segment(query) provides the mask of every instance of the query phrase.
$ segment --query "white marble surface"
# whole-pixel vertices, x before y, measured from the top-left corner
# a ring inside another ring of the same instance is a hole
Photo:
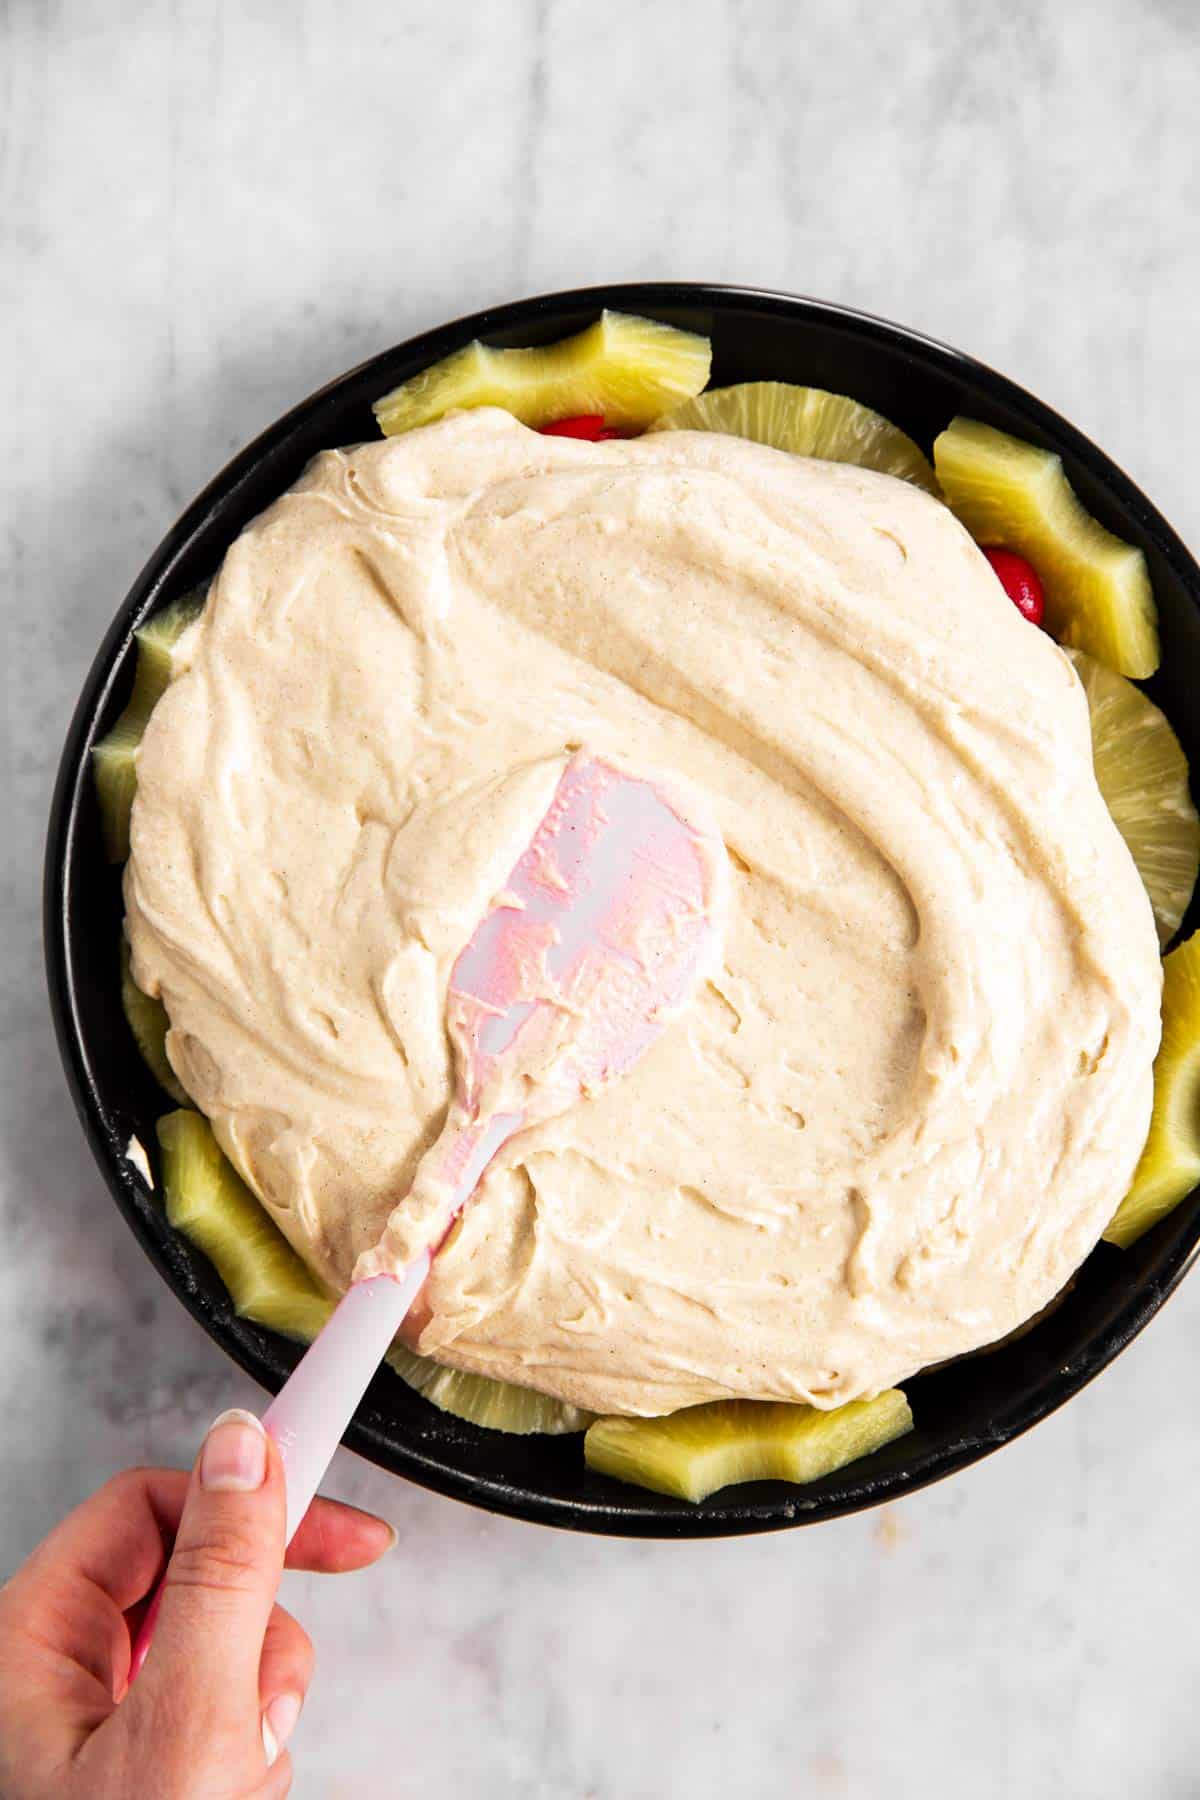
[[[1011,0],[1005,7],[921,0],[517,3],[126,0],[116,7],[10,0],[0,7],[0,352],[7,444],[3,490],[4,863],[0,893],[0,1417],[0,1571],[11,1566],[65,1507],[130,1460],[184,1461],[219,1405],[258,1398],[164,1290],[108,1201],[67,1101],[43,996],[38,919],[39,860],[53,767],[80,679],[127,583],[182,503],[242,443],[293,401],[361,357],[426,325],[497,299],[593,280],[680,275],[795,288],[883,312],[971,349],[1042,393],[1111,449],[1193,541],[1200,537],[1200,359],[1195,97],[1200,18],[1190,0]],[[319,1672],[296,1742],[300,1796],[376,1800],[407,1792],[495,1800],[686,1800],[940,1796],[1174,1800],[1200,1792],[1198,1424],[1192,1397],[1200,1345],[1200,1277],[1096,1386],[1031,1436],[963,1477],[884,1513],[774,1539],[683,1547],[582,1540],[505,1522],[414,1490],[343,1454],[330,1487],[395,1519],[402,1542],[385,1568],[337,1583],[289,1577],[287,1598],[316,1636]]]

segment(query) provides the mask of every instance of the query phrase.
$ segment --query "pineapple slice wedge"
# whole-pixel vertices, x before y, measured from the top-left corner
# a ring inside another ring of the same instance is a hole
[[[708,338],[649,319],[605,310],[597,321],[575,336],[544,347],[495,349],[477,340],[399,386],[373,405],[383,435],[391,437],[435,421],[451,410],[492,405],[507,410],[528,426],[537,427],[577,414],[603,415],[607,425],[621,431],[638,432],[679,400],[699,392],[708,381],[712,348]]]
[[[937,496],[940,489],[932,466],[914,441],[882,415],[848,397],[821,389],[763,380],[707,391],[679,406],[655,423],[653,430],[700,430],[738,436],[798,455],[859,466],[902,478]]]
[[[1157,613],[1144,554],[1107,531],[1084,509],[1067,480],[1060,456],[961,415],[934,441],[934,465],[948,504],[978,543],[1006,547],[1028,558],[1040,575],[1046,595],[1046,627],[1060,643],[1084,650],[1120,674],[1140,680],[1152,674],[1159,664]]]
[[[162,1001],[147,995],[138,987],[133,977],[128,940],[122,932],[121,945],[121,997],[124,1014],[144,1062],[161,1087],[182,1107],[188,1107],[190,1101],[167,1059],[165,1041],[169,1020]]]
[[[1166,956],[1163,968],[1162,1040],[1155,1064],[1153,1109],[1147,1140],[1130,1189],[1104,1233],[1105,1240],[1124,1248],[1132,1244],[1187,1196],[1200,1182],[1200,936],[1198,932]]]
[[[189,1109],[173,1112],[158,1121],[168,1221],[206,1254],[228,1290],[238,1314],[307,1344],[316,1336],[336,1304],[277,1228],[221,1150],[204,1115]],[[396,1342],[385,1360],[408,1385],[445,1413],[488,1428],[514,1434],[579,1432],[594,1416],[529,1389],[446,1368]]]
[[[585,1462],[597,1473],[694,1503],[729,1485],[768,1479],[807,1484],[871,1453],[913,1429],[912,1413],[901,1390],[887,1390],[870,1400],[855,1401],[831,1411],[782,1402],[728,1401],[687,1408],[662,1418],[605,1417],[590,1426],[585,1439]]]
[[[1066,651],[1084,687],[1089,707],[1096,781],[1138,869],[1151,900],[1161,944],[1170,942],[1185,915],[1200,866],[1200,819],[1191,800],[1187,760],[1176,736],[1164,715],[1137,687],[1081,650]]]
[[[163,1181],[168,1222],[204,1251],[228,1289],[238,1314],[298,1340],[310,1342],[327,1320],[335,1304],[276,1227],[220,1149],[207,1119],[198,1112],[183,1108],[158,1120],[157,1133],[163,1160]]]
[[[110,862],[123,862],[129,854],[129,826],[136,785],[136,753],[153,708],[171,680],[175,645],[202,611],[203,597],[198,591],[177,601],[136,631],[137,655],[134,684],[129,702],[109,733],[94,745],[92,755],[106,854]]]

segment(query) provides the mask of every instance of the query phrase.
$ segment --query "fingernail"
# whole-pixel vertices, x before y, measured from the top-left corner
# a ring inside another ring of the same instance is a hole
[[[268,1767],[273,1765],[292,1734],[300,1713],[302,1702],[299,1696],[289,1693],[276,1697],[266,1709],[262,1717],[262,1738]]]
[[[238,1408],[221,1414],[210,1427],[201,1455],[199,1467],[200,1486],[209,1491],[250,1492],[259,1489],[265,1480],[267,1465],[267,1439],[261,1423],[252,1415]]]

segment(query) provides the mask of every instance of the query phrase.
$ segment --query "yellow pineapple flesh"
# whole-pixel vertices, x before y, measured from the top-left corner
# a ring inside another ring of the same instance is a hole
[[[396,1343],[388,1354],[387,1363],[412,1388],[442,1410],[482,1427],[517,1435],[545,1434],[560,1435],[584,1431],[595,1415],[528,1388],[449,1368]]]
[[[1082,651],[1068,650],[1088,699],[1092,731],[1094,767],[1098,786],[1141,874],[1153,907],[1161,944],[1167,944],[1179,928],[1191,897],[1200,864],[1200,820],[1191,799],[1187,761],[1178,740],[1164,715],[1136,686]]]
[[[135,678],[131,698],[112,729],[92,747],[93,772],[97,790],[106,854],[110,862],[121,862],[128,856],[130,819],[136,787],[136,753],[153,708],[170,682],[175,648],[183,634],[199,615],[203,602],[197,593],[179,600],[137,630]]]
[[[831,1411],[781,1402],[729,1401],[691,1407],[658,1419],[605,1417],[590,1426],[585,1439],[585,1457],[589,1468],[618,1480],[695,1503],[726,1486],[753,1481],[780,1480],[796,1484],[810,1483],[870,1454],[912,1429],[912,1414],[902,1391],[889,1389],[872,1399],[855,1401]]]
[[[1129,1191],[1104,1234],[1106,1241],[1127,1248],[1177,1205],[1200,1183],[1200,932],[1168,954],[1163,964],[1162,1040],[1154,1068],[1154,1099],[1149,1133]]]
[[[393,436],[436,421],[451,410],[496,405],[535,429],[573,415],[602,415],[610,428],[639,432],[670,407],[706,386],[711,362],[711,345],[708,338],[638,316],[605,310],[596,322],[575,336],[544,347],[495,349],[477,340],[398,387],[375,403],[374,410],[384,436]]]
[[[1061,644],[1081,649],[1118,673],[1140,680],[1152,674],[1159,664],[1157,612],[1143,552],[1110,533],[1084,509],[1067,480],[1060,457],[972,419],[958,416],[934,443],[934,464],[946,501],[979,544],[1010,548],[1032,562],[1045,590],[1045,626]]]
[[[158,1120],[157,1133],[161,1150],[167,1219],[197,1245],[214,1265],[239,1314],[301,1341],[311,1341],[325,1323],[335,1303],[276,1227],[220,1149],[205,1116],[184,1108]]]
[[[754,382],[709,390],[675,408],[656,423],[653,430],[702,430],[738,436],[798,455],[859,466],[900,477],[936,495],[939,491],[933,467],[914,441],[882,415],[848,397],[821,389],[780,382]]]

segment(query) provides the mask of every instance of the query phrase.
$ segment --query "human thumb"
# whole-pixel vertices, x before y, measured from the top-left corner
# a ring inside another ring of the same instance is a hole
[[[195,1467],[166,1574],[153,1646],[133,1696],[158,1707],[166,1701],[172,1713],[186,1712],[192,1729],[211,1729],[220,1735],[257,1729],[259,1668],[265,1634],[282,1571],[285,1546],[285,1498],[283,1472],[278,1453],[258,1420],[244,1411],[222,1413],[210,1428]]]

